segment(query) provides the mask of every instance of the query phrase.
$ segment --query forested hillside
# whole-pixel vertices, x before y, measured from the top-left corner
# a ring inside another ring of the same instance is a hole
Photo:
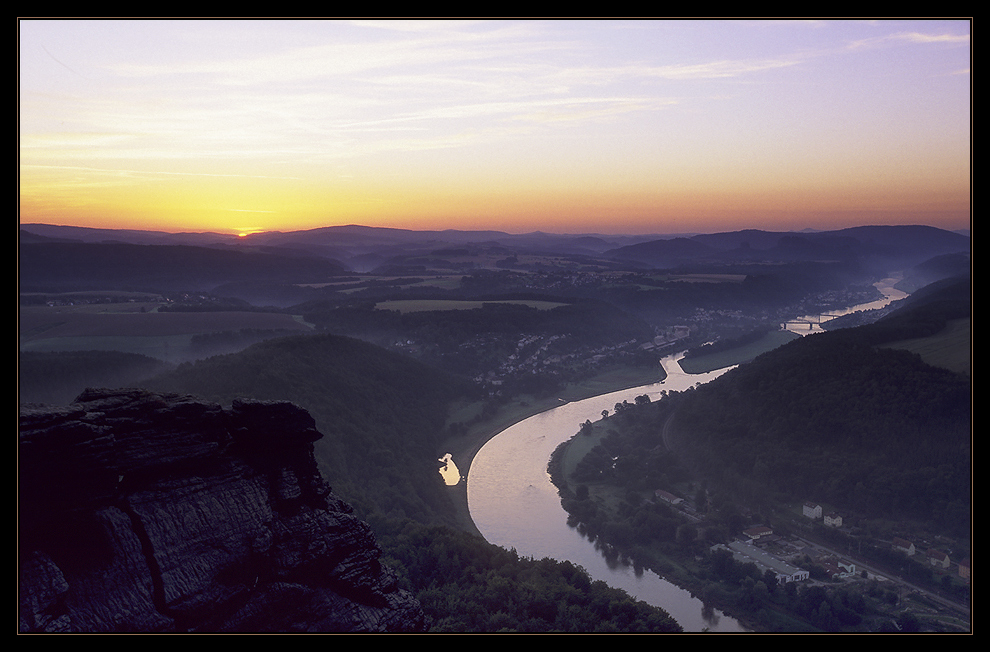
[[[311,412],[324,436],[316,445],[317,459],[325,476],[333,481],[334,489],[357,509],[361,517],[376,525],[384,520],[410,518],[426,523],[446,522],[450,514],[450,501],[441,492],[435,451],[446,419],[447,404],[459,394],[461,388],[450,378],[408,358],[350,338],[322,335],[282,338],[259,343],[236,354],[217,356],[184,365],[145,384],[155,390],[182,392],[225,403],[237,397],[289,400]]]
[[[62,352],[20,352],[18,361],[19,399],[21,403],[38,403],[67,404],[73,401],[84,387],[115,387],[132,385],[153,374],[160,373],[169,368],[167,364],[157,359],[142,355],[117,351],[66,351]]]
[[[754,501],[815,499],[869,516],[910,517],[931,522],[936,528],[954,535],[964,535],[969,525],[971,438],[971,382],[968,377],[924,363],[915,353],[878,346],[936,331],[960,311],[956,287],[921,300],[872,326],[841,330],[799,339],[732,371],[708,385],[678,397],[677,410],[670,429],[672,443],[684,462]]]

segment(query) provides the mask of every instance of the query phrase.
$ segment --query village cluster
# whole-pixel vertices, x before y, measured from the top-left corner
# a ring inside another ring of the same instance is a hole
[[[855,563],[828,553],[797,538],[786,538],[776,535],[771,527],[761,525],[748,528],[729,543],[712,545],[712,550],[723,549],[729,551],[738,562],[753,563],[763,572],[770,570],[781,584],[809,580],[810,572],[795,565],[791,561],[806,556],[823,569],[827,578],[833,580],[853,577],[858,574]],[[922,554],[912,542],[895,536],[891,543],[892,549],[909,557],[924,554],[923,562],[934,568],[949,571],[952,564],[948,554],[930,546]],[[824,513],[821,505],[810,501],[803,504],[802,513],[804,517],[813,521],[821,520],[826,527],[842,528],[842,515],[835,512]],[[683,499],[665,490],[656,490],[655,499],[679,508],[691,509]],[[956,563],[958,577],[968,582],[970,578],[970,562],[968,557]]]

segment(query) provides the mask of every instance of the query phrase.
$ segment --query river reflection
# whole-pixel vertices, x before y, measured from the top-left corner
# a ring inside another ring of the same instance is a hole
[[[439,470],[439,471],[444,481],[447,486],[455,486],[460,482],[461,478],[460,472],[456,465],[453,461],[451,453],[447,453],[444,457],[440,458],[437,462],[443,463]]]
[[[612,410],[615,404],[646,393],[653,400],[660,398],[662,391],[683,391],[696,384],[708,382],[729,369],[689,376],[679,368],[679,355],[661,361],[669,375],[664,382],[625,390],[570,403],[531,417],[510,427],[488,442],[473,459],[468,479],[467,490],[470,513],[477,527],[489,542],[516,551],[522,556],[538,559],[545,557],[570,561],[585,568],[593,578],[625,590],[634,597],[664,609],[687,631],[741,632],[745,630],[733,619],[705,606],[701,600],[651,572],[636,569],[599,549],[576,529],[569,526],[556,489],[547,472],[547,463],[554,449],[574,435],[585,420],[599,420],[603,410]]]
[[[905,298],[909,294],[893,286],[901,280],[901,274],[874,283],[875,287],[885,296],[873,302],[858,305],[844,309],[830,311],[817,315],[808,315],[788,322],[784,325],[786,330],[802,335],[812,334],[824,332],[822,324],[835,318],[861,311],[877,310],[885,307],[892,302]]]

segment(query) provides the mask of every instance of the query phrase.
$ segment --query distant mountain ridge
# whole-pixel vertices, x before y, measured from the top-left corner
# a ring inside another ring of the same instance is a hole
[[[32,241],[28,238],[19,248],[19,278],[21,291],[59,291],[153,289],[158,291],[177,290],[208,290],[219,285],[236,281],[277,282],[315,282],[319,279],[329,280],[346,272],[346,268],[332,259],[312,256],[290,255],[280,251],[272,252],[213,248],[181,244],[173,245],[134,244],[121,242],[90,243],[63,241]]]
[[[655,240],[606,251],[604,255],[617,259],[635,261],[659,267],[671,267],[682,262],[704,258],[727,261],[761,260],[789,261],[820,258],[841,260],[864,256],[901,260],[905,264],[913,265],[938,255],[959,253],[970,249],[970,237],[933,227],[920,225],[865,226],[818,232],[776,232],[751,229],[731,232],[699,235],[671,240]]]
[[[851,238],[862,243],[872,242],[879,246],[915,246],[926,239],[933,239],[949,248],[968,245],[969,236],[926,225],[868,225],[832,230],[773,231],[750,229],[712,233],[635,234],[567,233],[551,233],[540,231],[518,234],[494,230],[417,230],[356,225],[331,226],[305,230],[260,232],[243,236],[211,232],[193,233],[171,233],[155,231],[105,229],[43,224],[21,224],[22,241],[40,241],[37,237],[67,241],[92,242],[125,242],[135,244],[195,244],[201,246],[213,246],[239,244],[282,246],[297,244],[353,247],[424,243],[434,247],[444,244],[493,243],[557,247],[565,243],[576,244],[589,251],[613,251],[650,242],[690,241],[716,249],[729,250],[745,246],[755,249],[769,249],[777,246],[783,237],[799,237],[815,242],[830,238]]]
[[[258,271],[274,282],[315,282],[314,277],[371,270],[391,262],[395,270],[403,270],[404,259],[471,246],[484,246],[491,252],[586,257],[630,266],[666,269],[694,263],[727,264],[774,262],[827,261],[869,261],[878,268],[905,269],[937,256],[970,252],[969,236],[923,225],[869,225],[828,231],[780,232],[751,229],[720,233],[687,235],[627,235],[530,233],[512,234],[499,231],[426,230],[422,231],[354,225],[324,227],[302,231],[257,233],[242,237],[213,233],[169,233],[22,224],[19,247],[21,282],[38,283],[55,274],[77,256],[88,256],[91,260],[84,267],[90,273],[119,280],[125,275],[158,275],[150,266],[165,259],[168,274],[185,273],[184,283],[217,284],[258,276]],[[177,260],[177,249],[145,249],[146,254],[133,260],[140,270],[121,269],[120,254],[94,248],[119,247],[120,253],[139,245],[147,247],[188,246],[187,252]],[[316,272],[322,261],[325,269]]]

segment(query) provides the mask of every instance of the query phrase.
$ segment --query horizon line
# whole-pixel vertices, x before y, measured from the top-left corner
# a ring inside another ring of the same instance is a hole
[[[18,228],[35,226],[96,231],[110,231],[167,234],[172,235],[213,235],[235,238],[242,238],[258,235],[299,233],[332,229],[356,228],[385,231],[400,231],[412,233],[480,233],[491,232],[513,236],[520,236],[540,234],[563,236],[641,237],[656,236],[682,236],[705,235],[746,231],[760,231],[768,233],[825,233],[865,227],[927,227],[949,232],[969,235],[970,227],[953,229],[922,222],[897,224],[870,222],[836,228],[805,227],[800,229],[783,229],[763,228],[755,226],[721,230],[628,232],[562,231],[550,231],[538,229],[527,231],[510,231],[494,228],[465,229],[461,228],[417,229],[405,227],[377,226],[356,223],[340,224],[284,230],[276,229],[233,229],[226,231],[205,230],[201,231],[118,227],[100,227],[71,224],[42,222],[19,223]]]

